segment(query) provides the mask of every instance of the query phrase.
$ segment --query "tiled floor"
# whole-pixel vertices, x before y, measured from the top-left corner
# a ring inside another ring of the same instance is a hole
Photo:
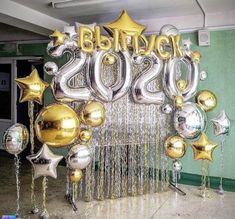
[[[199,196],[200,192],[197,187],[187,186],[180,186],[187,194],[186,196],[182,196],[172,191],[161,193],[132,197],[123,198],[112,200],[85,202],[77,202],[79,208],[76,213],[73,212],[70,205],[64,199],[65,184],[64,175],[64,167],[59,167],[59,175],[57,180],[50,179],[49,183],[47,207],[50,213],[50,218],[61,219],[117,219],[147,219],[198,218],[196,219],[204,218],[219,218],[224,219],[229,218],[235,218],[235,193],[230,192],[226,192],[224,196],[220,196],[215,192],[211,190],[211,198],[206,198],[204,199]],[[5,214],[14,214],[15,204],[15,187],[14,170],[12,165],[13,160],[4,158],[0,158],[0,215]],[[22,165],[21,186],[21,208],[23,215],[24,215],[31,219],[39,218],[38,215],[29,214],[30,204],[30,169],[28,166]],[[40,200],[40,184],[41,180],[39,179],[36,183],[36,188],[37,195]]]

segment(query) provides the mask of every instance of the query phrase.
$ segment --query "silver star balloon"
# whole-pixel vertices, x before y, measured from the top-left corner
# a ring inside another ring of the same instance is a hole
[[[216,136],[221,135],[226,135],[224,134],[228,135],[230,131],[230,127],[231,123],[229,119],[224,110],[222,110],[216,118],[212,119],[211,120],[213,124],[214,132],[214,133]]]
[[[76,31],[75,30],[75,26],[66,26],[65,25],[64,30],[63,32],[71,38],[77,35]]]
[[[79,28],[83,26],[90,28],[93,32],[94,31],[96,24],[95,22],[90,24],[82,24],[84,23],[75,22],[75,25],[78,32],[79,30]]]
[[[42,176],[49,176],[53,178],[57,178],[57,174],[56,167],[63,157],[64,156],[60,156],[53,153],[45,143],[40,150],[35,154],[33,155],[27,156],[27,158],[31,163],[33,165],[34,171],[34,179],[35,179]]]

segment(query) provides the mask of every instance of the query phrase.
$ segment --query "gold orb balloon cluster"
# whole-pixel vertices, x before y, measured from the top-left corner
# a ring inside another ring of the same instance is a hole
[[[44,107],[39,113],[35,121],[35,130],[37,138],[43,143],[48,145],[52,147],[62,147],[67,146],[76,142],[81,142],[71,147],[71,148],[66,159],[70,169],[70,179],[73,184],[79,182],[82,176],[82,169],[86,168],[90,164],[92,157],[92,152],[88,144],[92,137],[92,127],[97,127],[101,125],[105,122],[105,110],[104,106],[101,102],[95,101],[87,101],[82,108],[81,112],[77,113],[70,107],[68,105],[61,103],[54,103]],[[87,128],[81,128],[81,124],[87,126]]]

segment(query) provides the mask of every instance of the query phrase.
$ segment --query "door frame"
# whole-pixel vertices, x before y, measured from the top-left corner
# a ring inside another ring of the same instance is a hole
[[[3,63],[10,64],[11,64],[12,67],[11,68],[12,73],[11,78],[11,90],[12,94],[11,99],[11,120],[5,119],[0,119],[0,122],[10,122],[11,124],[12,125],[16,123],[17,121],[17,86],[14,79],[17,78],[17,61],[20,60],[28,60],[32,59],[34,60],[38,60],[42,59],[42,57],[34,56],[25,56],[23,57],[0,57],[0,64],[5,64]]]

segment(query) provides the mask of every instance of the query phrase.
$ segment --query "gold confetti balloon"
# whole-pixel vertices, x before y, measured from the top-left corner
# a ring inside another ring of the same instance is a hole
[[[175,105],[177,108],[182,109],[184,104],[184,100],[182,96],[176,96],[174,101]]]
[[[86,142],[90,141],[90,140],[92,136],[92,131],[89,129],[85,129],[81,131],[79,137],[82,142]]]
[[[35,121],[35,129],[37,137],[42,143],[46,143],[50,146],[57,147],[67,146],[69,144],[73,143],[77,138],[80,132],[80,121],[76,113],[73,109],[66,105],[61,103],[54,103],[43,108],[40,112]]]
[[[102,62],[104,63],[102,64],[109,65],[113,65],[116,61],[116,59],[114,55],[108,53],[108,54],[105,55]]]
[[[217,99],[214,93],[208,90],[203,90],[199,92],[198,93],[196,96],[196,101],[201,108],[206,112],[212,111],[217,105]]]
[[[72,171],[70,175],[70,179],[72,183],[78,183],[81,179],[83,175],[82,172],[82,170],[78,169],[73,171]]]
[[[92,127],[96,127],[101,125],[104,123],[105,119],[105,109],[103,104],[97,101],[89,101],[83,108],[80,114],[80,117],[83,123],[87,125]]]
[[[179,90],[179,91],[183,92],[187,87],[187,82],[185,80],[181,79],[177,81],[177,87]]]
[[[182,137],[176,136],[171,136],[165,141],[164,145],[165,151],[167,155],[168,156],[173,159],[177,159],[183,157],[185,155],[186,149],[186,143]]]

